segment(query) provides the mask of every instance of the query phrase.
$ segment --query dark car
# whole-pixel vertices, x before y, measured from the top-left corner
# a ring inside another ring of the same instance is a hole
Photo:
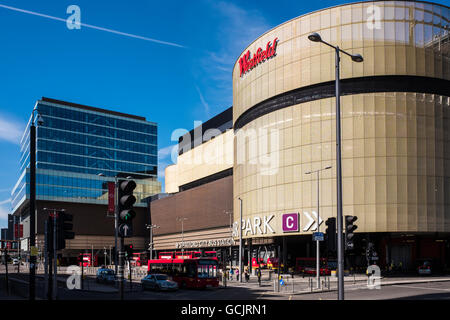
[[[149,289],[169,291],[173,291],[178,290],[178,286],[177,282],[173,281],[170,277],[164,274],[150,274],[141,279],[142,290],[146,290],[144,289]]]
[[[423,260],[419,260],[418,263],[417,271],[419,275],[431,275],[432,273],[432,260],[430,259],[425,259]]]
[[[97,270],[96,281],[99,283],[114,283],[116,278],[115,279],[115,274],[114,270],[106,268],[100,268]]]

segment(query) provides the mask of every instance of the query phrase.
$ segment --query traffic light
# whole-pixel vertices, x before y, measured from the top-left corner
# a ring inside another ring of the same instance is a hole
[[[332,217],[327,219],[325,223],[327,227],[326,231],[327,247],[329,252],[336,252],[336,247],[337,249],[336,242],[336,218]]]
[[[57,250],[60,250],[65,248],[65,240],[68,239],[74,239],[75,235],[76,234],[72,231],[73,227],[73,223],[72,225],[73,218],[72,214],[62,211],[61,210],[58,214],[57,219]]]
[[[124,249],[125,253],[125,259],[130,260],[132,258],[133,252],[133,245],[131,244],[127,244],[129,245],[125,245]]]
[[[345,248],[348,250],[352,250],[354,246],[353,240],[354,234],[354,230],[356,230],[357,226],[353,224],[357,219],[357,217],[355,216],[351,216],[347,215],[349,216],[345,216]]]
[[[137,200],[133,194],[133,191],[136,187],[136,183],[132,180],[120,180],[118,183],[118,201],[119,223],[124,226],[120,227],[121,236],[126,237],[131,236],[132,220],[136,215],[135,211],[133,210],[133,206]]]

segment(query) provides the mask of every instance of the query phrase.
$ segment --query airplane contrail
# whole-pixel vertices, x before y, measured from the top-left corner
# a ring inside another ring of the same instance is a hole
[[[120,35],[134,38],[166,45],[183,48],[187,48],[185,46],[178,44],[146,37],[132,34],[119,31],[92,25],[86,24],[80,22],[79,25],[84,27],[98,30],[116,34]],[[4,5],[0,3],[0,7],[10,10],[42,17],[50,19],[59,21],[66,22],[66,19],[61,18],[48,15],[40,13],[22,9]]]

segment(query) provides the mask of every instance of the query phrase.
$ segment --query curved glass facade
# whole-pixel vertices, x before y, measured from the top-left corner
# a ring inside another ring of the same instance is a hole
[[[330,47],[309,41],[307,37],[312,32],[318,32],[324,40],[352,53],[360,53],[364,58],[364,63],[354,63],[347,57],[341,58],[341,78],[383,75],[416,75],[450,79],[450,53],[448,44],[449,38],[450,22],[449,7],[419,2],[391,1],[375,1],[340,6],[322,10],[293,19],[269,31],[253,42],[244,52],[250,51],[252,55],[260,48],[265,48],[268,42],[278,38],[278,43],[275,57],[262,63],[244,75],[240,76],[238,58],[233,71],[233,103],[234,121],[244,112],[258,103],[268,98],[293,89],[317,83],[334,80],[335,73],[334,64],[334,52]]]
[[[243,53],[250,51],[252,56],[269,42],[278,38],[276,55],[241,75],[238,59],[233,71],[233,124],[246,115],[243,126],[236,130],[234,172],[234,203],[235,221],[240,209],[239,197],[243,202],[244,238],[307,234],[315,230],[309,224],[308,216],[313,217],[317,209],[317,176],[305,173],[332,166],[331,170],[322,171],[320,177],[320,215],[323,220],[336,215],[336,137],[335,98],[323,98],[317,91],[304,104],[286,100],[290,92],[335,80],[335,51],[328,46],[308,40],[307,36],[313,32],[319,33],[323,40],[354,54],[359,53],[364,57],[363,63],[355,63],[347,56],[341,54],[341,79],[372,78],[382,76],[420,77],[421,81],[436,79],[446,88],[450,79],[449,7],[419,2],[381,1],[347,5],[326,9],[299,17],[270,30],[252,43]],[[349,93],[341,97],[343,200],[344,215],[357,215],[358,232],[450,232],[450,203],[446,196],[450,189],[450,162],[449,97],[446,93],[432,94],[421,92],[420,88],[415,92],[371,92],[369,87],[366,93]],[[298,231],[286,233],[282,215],[299,212],[299,226]],[[280,106],[265,113],[263,104],[270,99]]]

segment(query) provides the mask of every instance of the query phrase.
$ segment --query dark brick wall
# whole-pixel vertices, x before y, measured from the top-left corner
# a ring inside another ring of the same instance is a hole
[[[106,217],[107,206],[105,205],[76,203],[41,201],[37,201],[37,234],[44,234],[44,222],[46,215],[43,210],[43,208],[55,209],[64,209],[73,215],[73,229],[76,234],[89,235],[112,236],[114,235],[114,218],[110,217]],[[148,208],[135,207],[136,215],[135,219],[133,221],[133,236],[148,236],[148,230],[144,227],[148,222]]]
[[[154,235],[160,235],[181,232],[181,222],[176,221],[176,217],[184,217],[188,219],[184,223],[184,231],[190,231],[211,228],[229,226],[230,217],[223,212],[232,210],[233,198],[232,175],[182,192],[180,192],[168,197],[151,202],[150,208],[152,223],[160,226],[160,228],[154,229]]]

